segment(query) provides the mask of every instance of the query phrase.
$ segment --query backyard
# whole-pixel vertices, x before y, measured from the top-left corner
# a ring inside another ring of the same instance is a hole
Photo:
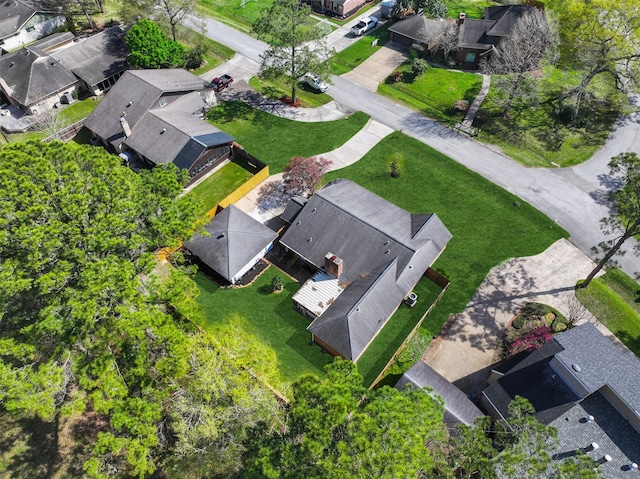
[[[201,213],[204,215],[217,205],[221,201],[247,181],[253,175],[241,166],[234,162],[229,162],[213,173],[186,194],[196,199],[202,207]]]
[[[580,302],[602,323],[635,354],[640,357],[640,284],[619,269],[611,269],[602,277],[594,279],[587,289],[576,288],[576,295]]]

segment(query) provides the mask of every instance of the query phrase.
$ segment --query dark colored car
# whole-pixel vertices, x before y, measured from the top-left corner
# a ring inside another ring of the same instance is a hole
[[[225,74],[215,78],[211,82],[212,84],[215,92],[218,92],[226,88],[233,82],[233,78],[230,76],[226,74]]]

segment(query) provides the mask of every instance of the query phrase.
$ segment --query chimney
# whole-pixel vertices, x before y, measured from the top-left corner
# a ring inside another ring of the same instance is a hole
[[[126,116],[121,116],[119,120],[120,121],[121,127],[124,133],[126,138],[130,137],[131,133],[131,130],[129,125],[125,117]]]
[[[332,275],[338,278],[342,275],[343,271],[343,261],[335,255],[330,252],[325,255],[325,263],[324,268],[327,273]]]
[[[458,24],[460,25],[464,24],[466,18],[466,14],[465,12],[461,12],[459,13],[459,17]]]

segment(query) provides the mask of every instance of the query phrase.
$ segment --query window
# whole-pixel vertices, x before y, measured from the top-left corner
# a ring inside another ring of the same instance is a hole
[[[465,62],[470,63],[471,63],[475,62],[476,58],[476,53],[467,53],[465,58]]]
[[[30,26],[26,28],[26,32],[32,32],[36,29],[35,28],[34,26]]]

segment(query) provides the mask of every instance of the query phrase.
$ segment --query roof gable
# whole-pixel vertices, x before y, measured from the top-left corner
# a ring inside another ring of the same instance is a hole
[[[229,281],[249,263],[260,252],[276,239],[277,234],[273,231],[234,206],[230,205],[217,214],[204,228],[210,236],[195,235],[190,242],[185,242],[185,246],[204,263]]]
[[[0,39],[16,34],[36,13],[44,13],[59,14],[58,10],[53,6],[44,1],[24,0],[0,0]]]

